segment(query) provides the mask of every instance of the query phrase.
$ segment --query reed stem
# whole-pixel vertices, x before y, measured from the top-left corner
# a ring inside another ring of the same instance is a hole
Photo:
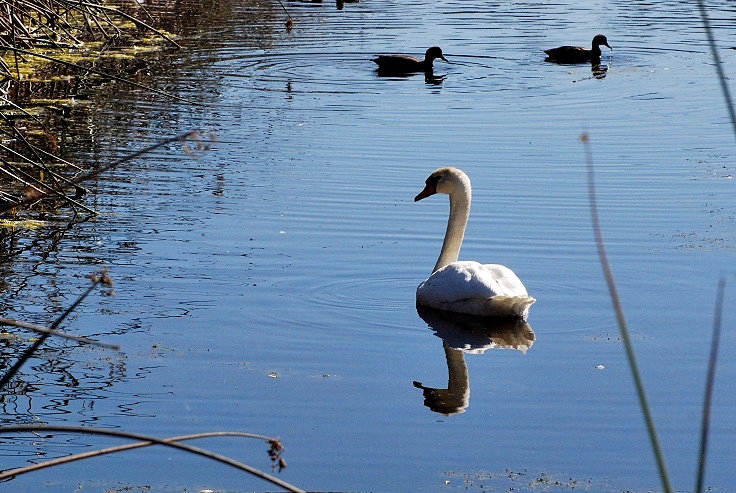
[[[713,394],[718,353],[720,343],[721,325],[724,299],[725,283],[725,279],[721,278],[718,284],[711,345],[704,397],[699,453],[698,456],[698,467],[695,490],[696,493],[702,493],[704,486],[704,482],[708,443],[710,423],[710,415]]]
[[[672,493],[673,489],[671,485],[664,455],[660,445],[651,411],[648,402],[642,378],[637,364],[633,346],[631,342],[620,299],[618,295],[612,270],[608,261],[599,218],[595,187],[593,159],[588,134],[582,134],[581,139],[585,147],[587,168],[589,203],[596,243],[600,260],[617,320],[622,340],[636,388],[637,394],[660,475],[664,493]]]

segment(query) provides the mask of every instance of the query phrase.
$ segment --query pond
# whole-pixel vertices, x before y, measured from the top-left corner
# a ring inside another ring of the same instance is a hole
[[[217,136],[210,149],[190,155],[178,143],[145,155],[100,178],[86,202],[101,214],[64,231],[50,227],[18,236],[14,255],[3,262],[3,315],[47,325],[88,286],[87,276],[105,265],[115,281],[115,297],[96,292],[63,324],[65,330],[123,346],[120,352],[52,340],[3,392],[3,424],[83,425],[166,437],[208,431],[242,431],[281,437],[288,466],[278,477],[309,491],[658,491],[661,485],[597,254],[587,193],[585,133],[595,167],[602,231],[674,487],[687,492],[694,486],[704,387],[718,281],[727,280],[706,486],[730,492],[736,452],[734,331],[736,208],[733,174],[736,142],[696,6],[688,2],[510,2],[427,0],[364,2],[284,2],[295,23],[291,33],[284,30],[285,13],[275,1],[223,2],[184,21],[183,51],[152,58],[142,81],[199,103],[182,103],[110,82],[72,116],[65,152],[78,163],[103,164],[164,138],[197,128]],[[441,165],[462,168],[473,182],[473,204],[461,258],[511,266],[536,300],[525,326],[496,326],[493,338],[415,309],[415,287],[430,274],[442,242],[449,207],[443,195],[413,202],[428,175]],[[271,491],[273,486],[217,463],[153,446],[20,476],[0,484],[0,491]],[[53,433],[3,435],[3,470],[122,442],[108,438]],[[379,77],[371,60],[378,52],[420,55],[433,44],[441,46],[449,63],[437,59],[434,76]],[[541,50],[565,44],[587,44],[598,31],[609,36],[601,66],[547,64]],[[235,438],[214,438],[191,443],[271,472],[265,444]],[[727,73],[736,59],[735,6],[718,0],[708,6]],[[7,340],[3,347],[6,364],[27,342]]]

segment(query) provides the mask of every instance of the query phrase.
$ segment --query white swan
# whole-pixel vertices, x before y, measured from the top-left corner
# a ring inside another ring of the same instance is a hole
[[[471,199],[471,188],[470,181],[466,174],[457,168],[445,167],[436,170],[427,178],[425,188],[413,199],[417,201],[437,193],[449,194],[450,212],[446,232],[441,252],[431,276],[418,286],[416,295],[417,303],[437,309],[482,316],[505,316],[526,318],[530,307],[536,300],[528,295],[526,288],[512,270],[502,265],[494,264],[483,264],[473,261],[457,261],[469,216]]]

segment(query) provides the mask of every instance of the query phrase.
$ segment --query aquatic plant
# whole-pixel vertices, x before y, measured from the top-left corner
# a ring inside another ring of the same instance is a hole
[[[622,340],[642,412],[662,483],[663,491],[669,493],[674,491],[672,486],[663,451],[658,438],[642,377],[639,370],[620,298],[617,291],[614,275],[607,257],[598,211],[594,175],[594,168],[589,136],[584,134],[580,137],[586,151],[589,203],[597,249]],[[698,493],[702,492],[706,462],[710,411],[713,391],[718,350],[720,338],[725,282],[722,278],[718,283],[715,308],[713,329],[701,422],[701,432],[696,487],[694,491]]]
[[[584,133],[581,137],[586,153],[589,203],[597,249],[624,346],[652,448],[656,461],[664,492],[669,493],[673,491],[663,451],[660,445],[651,411],[647,399],[647,395],[637,363],[632,343],[630,339],[622,305],[618,294],[612,270],[608,261],[597,207],[593,160],[589,136]],[[710,351],[704,393],[696,478],[694,492],[701,493],[704,489],[704,481],[707,458],[710,416],[720,340],[722,314],[726,280],[722,277],[717,284],[717,289]],[[722,89],[725,105],[736,136],[736,114],[714,36],[710,24],[707,11],[703,0],[697,2],[719,82]]]
[[[591,214],[595,239],[599,257],[609,291],[610,298],[612,302],[622,340],[629,364],[650,440],[660,474],[664,491],[668,493],[673,492],[663,452],[660,445],[643,382],[636,360],[635,354],[624,315],[623,308],[617,290],[614,276],[607,257],[598,211],[594,175],[594,168],[589,136],[583,133],[581,140],[585,147],[586,152],[589,202],[589,207]]]

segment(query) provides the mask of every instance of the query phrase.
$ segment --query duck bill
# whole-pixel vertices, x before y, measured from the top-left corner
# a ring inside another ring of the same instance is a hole
[[[444,56],[440,56],[440,58],[444,61],[448,63],[450,63],[449,60],[447,60]]]
[[[605,46],[606,46],[611,50],[613,50],[613,48],[609,45],[606,43]]]
[[[415,202],[418,201],[435,194],[436,192],[436,188],[432,185],[428,184],[414,199]]]

